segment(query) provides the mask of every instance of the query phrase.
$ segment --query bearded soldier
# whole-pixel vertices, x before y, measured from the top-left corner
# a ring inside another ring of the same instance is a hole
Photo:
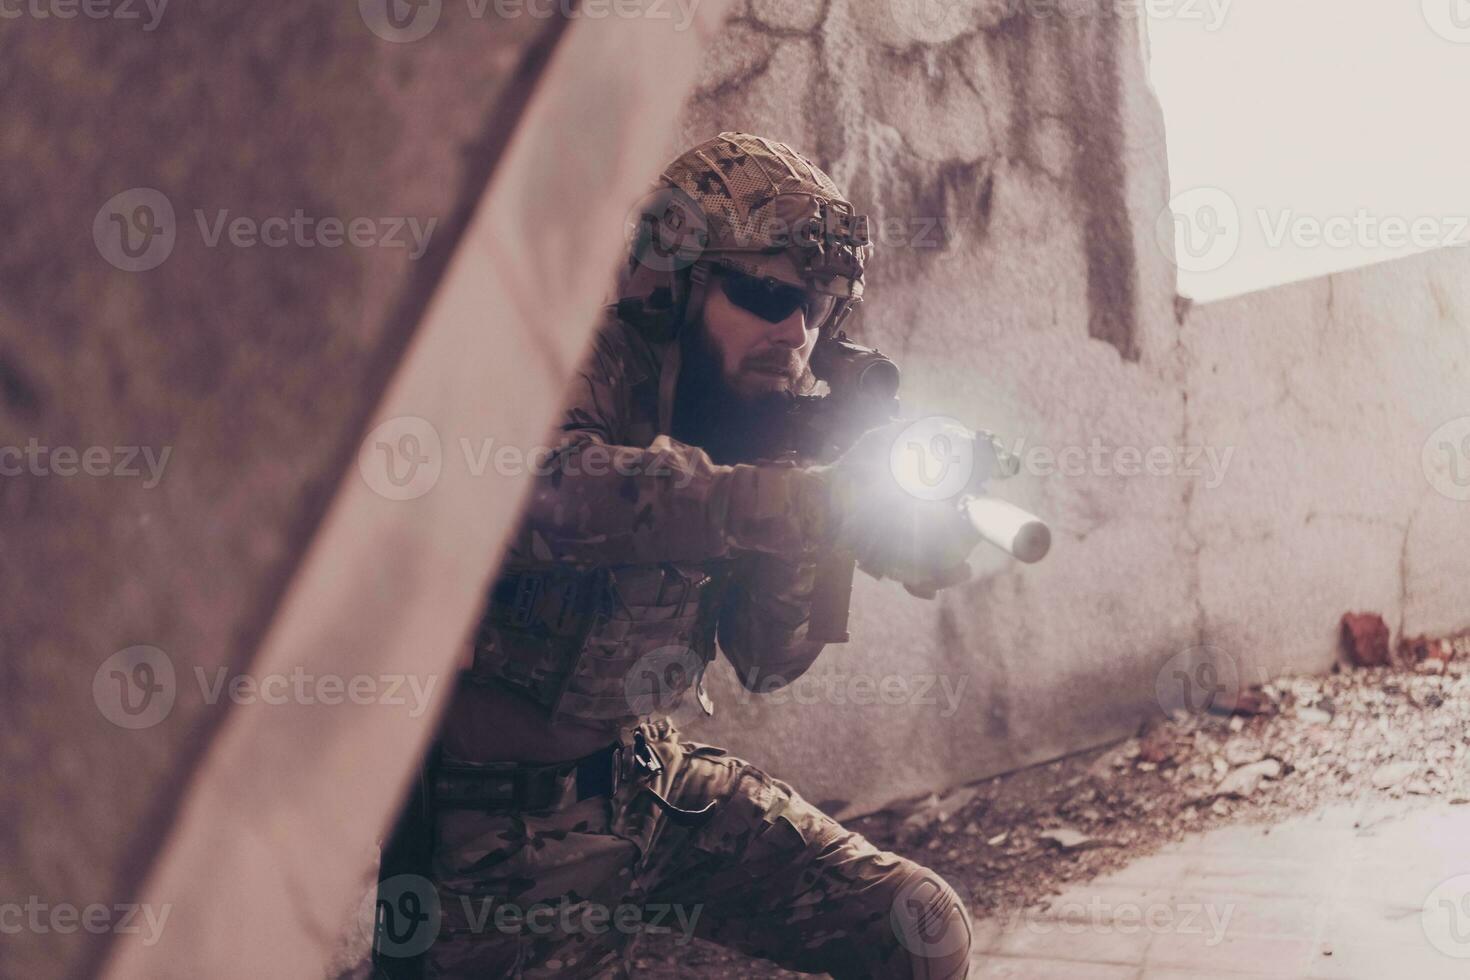
[[[964,560],[975,540],[925,507],[869,489],[893,439],[879,430],[824,466],[793,456],[782,440],[786,407],[816,387],[809,360],[860,300],[870,244],[865,224],[825,172],[784,144],[742,133],[723,133],[676,158],[646,201],[619,292],[567,394],[556,453],[534,483],[437,744],[426,785],[432,811],[430,873],[441,914],[423,969],[433,977],[596,976],[625,970],[634,933],[622,909],[676,909],[697,935],[791,969],[840,977],[952,978],[966,975],[971,930],[963,903],[937,875],[846,830],[785,783],[720,748],[686,740],[663,714],[685,690],[708,710],[705,668],[722,649],[746,687],[763,693],[800,677],[833,636],[812,635],[812,602],[822,560],[833,553],[854,554],[870,574],[895,578],[923,596],[968,576]]]

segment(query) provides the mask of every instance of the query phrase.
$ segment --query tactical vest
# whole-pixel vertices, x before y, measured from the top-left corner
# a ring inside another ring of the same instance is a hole
[[[706,713],[713,713],[702,675],[716,654],[716,626],[730,566],[728,558],[710,561],[598,567],[540,566],[506,570],[493,586],[488,607],[474,638],[474,680],[498,682],[524,695],[547,710],[553,721],[569,718],[585,722],[631,722],[649,714],[670,712],[691,686]]]

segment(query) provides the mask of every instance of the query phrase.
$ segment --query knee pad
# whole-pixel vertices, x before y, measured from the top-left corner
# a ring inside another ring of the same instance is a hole
[[[963,980],[968,971],[972,939],[972,930],[968,913],[958,893],[934,871],[915,865],[902,879],[895,893],[890,917],[902,954],[895,964],[907,957],[909,971],[905,976],[914,980]]]

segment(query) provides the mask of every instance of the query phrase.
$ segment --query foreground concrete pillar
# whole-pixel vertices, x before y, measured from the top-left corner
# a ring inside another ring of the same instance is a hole
[[[8,976],[317,977],[359,900],[359,874],[433,725],[462,638],[518,505],[524,474],[473,475],[460,443],[532,446],[542,439],[619,251],[623,212],[664,158],[669,125],[723,5],[703,4],[689,25],[654,16],[561,22],[475,18],[471,6],[430,3],[431,21],[391,22],[368,0],[361,4],[220,5],[163,10],[154,22],[27,17],[5,23],[1,213],[15,236],[0,263],[0,385],[6,446],[37,447],[25,469],[0,481],[6,560],[0,577],[4,796],[0,798],[0,901],[23,911],[22,932],[0,941],[0,973]]]

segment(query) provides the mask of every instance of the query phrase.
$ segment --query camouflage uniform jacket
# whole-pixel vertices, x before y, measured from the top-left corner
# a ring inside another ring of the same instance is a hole
[[[679,343],[653,343],[634,327],[610,315],[600,325],[591,351],[568,387],[555,453],[537,468],[529,498],[475,639],[474,682],[503,684],[542,705],[554,718],[623,726],[656,711],[667,711],[689,687],[698,685],[701,703],[709,710],[701,679],[718,641],[746,688],[763,690],[795,679],[811,665],[822,645],[804,639],[815,572],[813,555],[822,536],[825,487],[820,477],[792,464],[718,466],[704,450],[670,438]]]

